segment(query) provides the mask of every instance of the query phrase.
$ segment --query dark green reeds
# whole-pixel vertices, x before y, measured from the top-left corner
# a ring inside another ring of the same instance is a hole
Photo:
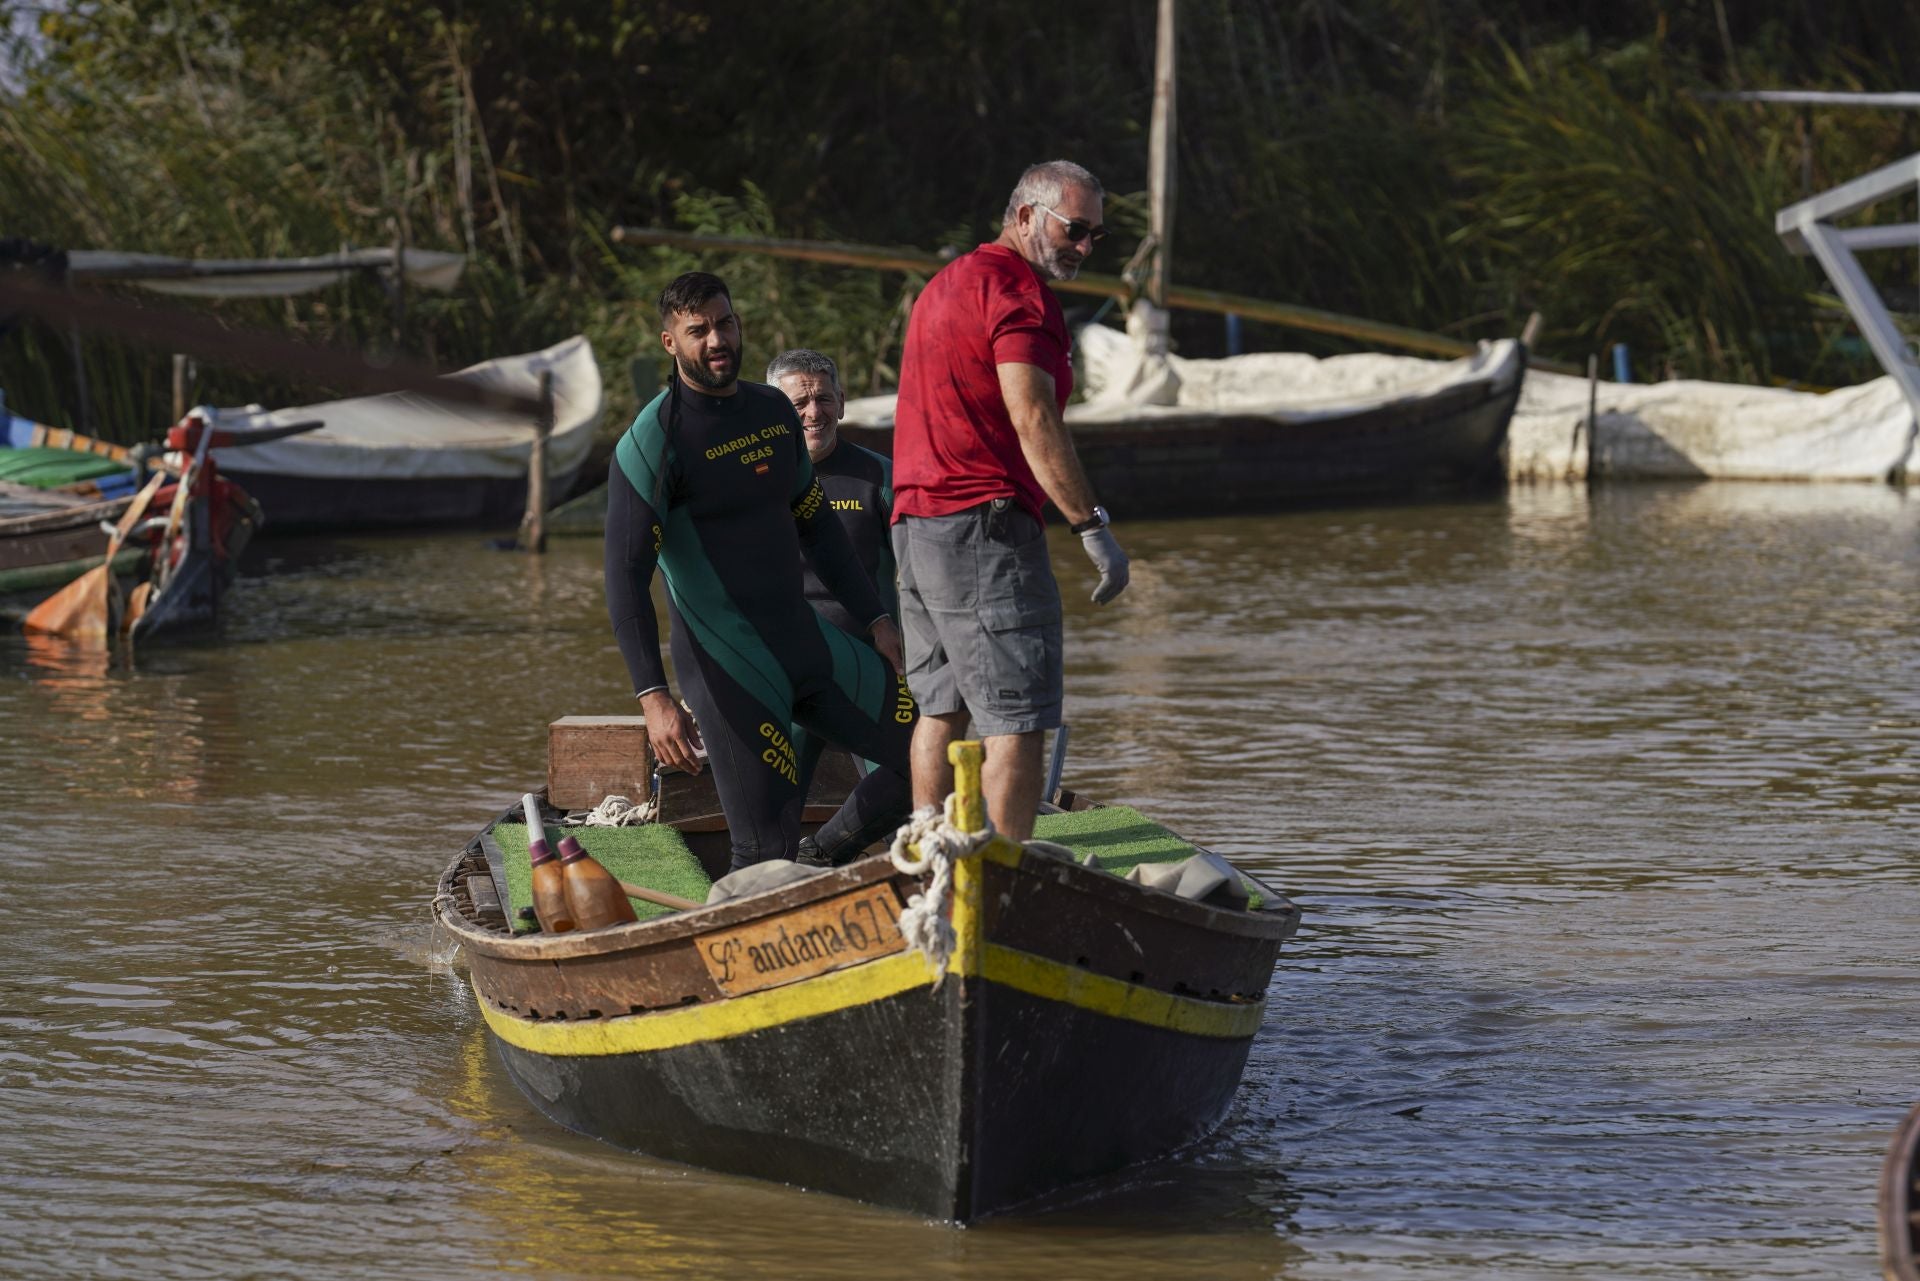
[[[961,248],[993,235],[1006,190],[1025,162],[1070,154],[1107,180],[1115,236],[1094,266],[1117,271],[1143,225],[1154,6],[1128,0],[1089,24],[1074,11],[1003,0],[935,0],[914,10],[878,0],[795,0],[750,29],[716,11],[628,2],[441,8],[389,0],[324,15],[254,0],[124,0],[41,11],[43,39],[0,95],[0,232],[67,246],[219,257],[300,255],[401,242],[470,256],[455,295],[409,293],[401,325],[388,295],[367,280],[291,301],[200,304],[225,322],[454,366],[587,333],[603,360],[614,426],[665,373],[653,300],[667,278],[696,265],[728,277],[747,325],[749,374],[784,346],[812,345],[837,357],[855,394],[890,386],[916,280],[890,273],[612,245],[614,224],[668,222],[706,232]],[[1543,2],[1297,4],[1191,0],[1182,11],[1175,280],[1471,337],[1514,333],[1531,309],[1546,315],[1545,353],[1576,361],[1614,341],[1630,344],[1642,375],[1851,382],[1874,374],[1816,268],[1785,253],[1771,229],[1775,208],[1920,146],[1912,121],[1877,113],[1754,107],[1704,95],[1752,83],[1875,89],[1920,50],[1920,17],[1888,18],[1861,0],[1731,7],[1637,3],[1573,15]],[[152,436],[169,413],[169,355],[94,336],[83,339],[89,424],[116,440]],[[16,412],[71,426],[82,414],[69,336],[29,322],[0,340],[0,385]],[[332,393],[272,373],[211,365],[198,371],[193,400],[293,404]],[[1190,355],[1220,354],[1219,317],[1177,316],[1175,337]],[[1338,351],[1338,341],[1250,325],[1253,346]],[[1887,281],[1911,283],[1912,261],[1882,254],[1868,266]]]

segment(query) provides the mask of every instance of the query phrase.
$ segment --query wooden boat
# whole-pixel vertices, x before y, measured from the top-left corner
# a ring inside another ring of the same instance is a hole
[[[370,528],[440,525],[511,525],[524,513],[534,422],[498,411],[403,392],[269,411],[258,406],[215,411],[216,425],[241,434],[314,418],[325,421],[323,429],[267,447],[216,453],[221,469],[251,492],[272,515],[275,530]],[[542,373],[552,374],[555,416],[546,451],[550,494],[567,495],[590,452],[604,405],[601,378],[588,340],[578,336],[541,351],[487,361],[447,376],[477,385],[537,397]]]
[[[103,527],[119,520],[146,475],[142,460],[128,447],[42,424],[8,412],[0,399],[0,595],[59,587],[101,562],[110,537]],[[135,569],[142,552],[130,547],[117,558],[120,571]]]
[[[132,450],[42,428],[30,448],[43,451],[67,449],[79,456],[110,456],[119,470],[46,490],[0,483],[0,597],[38,596],[67,584],[111,558],[111,573],[129,577],[142,606],[128,618],[126,633],[136,639],[217,623],[226,591],[236,576],[238,558],[265,520],[259,505],[246,490],[224,477],[209,454],[214,446],[238,448],[251,442],[208,428],[198,411],[171,429],[159,451]],[[266,442],[314,430],[321,424],[311,421],[261,430],[251,439]],[[154,485],[141,522],[120,532],[139,485]],[[55,466],[48,475],[67,474]]]
[[[1885,1281],[1920,1281],[1920,1105],[1916,1105],[1907,1115],[1892,1137],[1883,1165],[1879,1189],[1878,1214],[1880,1253]]]
[[[118,521],[132,498],[98,499],[0,482],[0,596],[58,588],[103,561],[110,535],[101,527]],[[116,556],[116,569],[126,573],[136,567],[145,550],[129,546]]]
[[[436,916],[462,946],[484,1022],[510,1074],[536,1108],[560,1125],[629,1150],[964,1222],[1000,1212],[1195,1141],[1219,1124],[1234,1094],[1262,1014],[1278,950],[1299,922],[1298,908],[1268,889],[1236,909],[1185,899],[1047,851],[994,838],[952,864],[952,954],[938,971],[902,937],[902,913],[931,883],[880,854],[753,896],[592,932],[514,935],[505,864],[525,832],[494,836],[521,816],[508,810],[455,857],[437,886]],[[726,867],[728,839],[709,785],[681,775],[663,823],[709,871]],[[1062,789],[1060,813],[1094,823],[1128,810],[1096,807]],[[959,768],[959,813],[978,812],[977,754]],[[809,805],[812,824],[833,810]]]
[[[1206,515],[1483,492],[1504,486],[1502,450],[1526,372],[1525,347],[1510,340],[1488,345],[1478,356],[1450,362],[1372,355],[1315,361],[1305,356],[1273,356],[1270,373],[1261,372],[1262,355],[1215,361],[1174,361],[1194,388],[1210,374],[1232,389],[1188,403],[1136,404],[1105,396],[1068,408],[1066,419],[1076,450],[1096,493],[1117,519]],[[851,401],[841,430],[850,440],[890,456],[893,406],[888,396]],[[1081,331],[1079,348],[1092,357],[1112,332],[1093,325]],[[1338,362],[1363,363],[1366,374],[1339,391]],[[1257,363],[1236,382],[1207,366],[1229,366],[1235,361]]]

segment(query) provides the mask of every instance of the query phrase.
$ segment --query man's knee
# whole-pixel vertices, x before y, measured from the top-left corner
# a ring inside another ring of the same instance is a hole
[[[1041,758],[1044,732],[1038,729],[1015,733],[987,735],[982,739],[987,762],[990,766],[996,762],[1009,767],[1017,768],[1030,765],[1037,768]]]
[[[957,712],[937,714],[923,713],[916,722],[915,729],[916,736],[923,735],[931,740],[936,738],[952,741],[964,736],[969,726],[969,715],[963,710]]]

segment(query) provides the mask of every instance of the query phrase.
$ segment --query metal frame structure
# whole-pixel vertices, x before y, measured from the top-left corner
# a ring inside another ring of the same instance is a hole
[[[1910,343],[1896,325],[1879,292],[1857,262],[1857,251],[1920,247],[1920,222],[1845,228],[1834,224],[1882,201],[1920,189],[1920,153],[1916,153],[1777,211],[1774,227],[1790,253],[1812,256],[1819,262],[1884,370],[1896,381],[1914,417],[1905,452],[1892,471],[1896,479],[1909,471],[1920,429],[1920,364]],[[1920,109],[1920,94],[1861,94],[1790,91],[1761,91],[1724,96],[1744,100],[1784,103]]]

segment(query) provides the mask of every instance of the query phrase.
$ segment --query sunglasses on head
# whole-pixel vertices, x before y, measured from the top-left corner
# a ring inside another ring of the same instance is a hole
[[[1065,235],[1070,242],[1077,243],[1091,236],[1092,243],[1096,245],[1103,241],[1110,234],[1104,225],[1093,226],[1080,219],[1068,219],[1051,208],[1042,204],[1034,205],[1063,224],[1066,228]]]

